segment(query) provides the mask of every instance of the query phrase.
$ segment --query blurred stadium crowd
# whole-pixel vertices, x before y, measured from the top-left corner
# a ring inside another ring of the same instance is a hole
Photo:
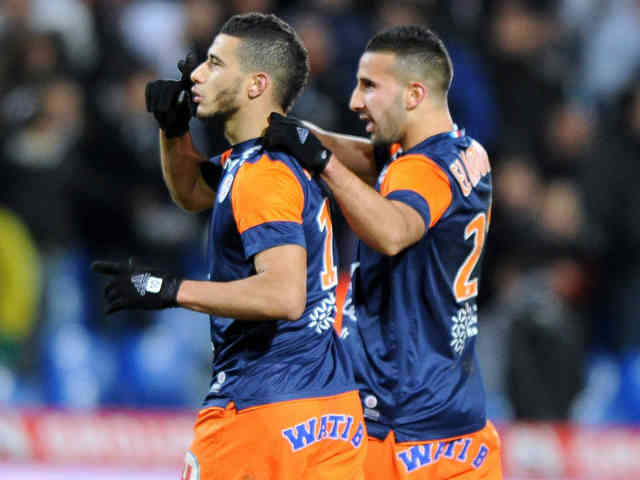
[[[108,318],[102,314],[101,281],[89,274],[88,265],[93,258],[121,259],[133,254],[150,264],[201,278],[208,215],[187,215],[172,204],[161,177],[155,120],[145,111],[144,87],[153,78],[177,78],[176,61],[193,48],[202,58],[219,26],[232,14],[250,11],[275,12],[294,25],[310,52],[312,77],[292,113],[328,129],[363,135],[359,120],[347,107],[359,57],[370,35],[383,27],[401,23],[426,23],[443,36],[453,58],[455,74],[450,100],[455,122],[486,146],[492,160],[495,196],[480,302],[480,358],[489,391],[489,416],[495,420],[548,419],[582,422],[640,422],[640,150],[640,0],[375,0],[228,0],[5,0],[0,8],[0,266],[0,403],[17,407],[197,407],[208,385],[210,353],[207,316],[181,310],[121,313]],[[218,126],[194,120],[191,127],[199,147],[211,155],[227,147]],[[342,270],[348,271],[354,237],[338,216]]]

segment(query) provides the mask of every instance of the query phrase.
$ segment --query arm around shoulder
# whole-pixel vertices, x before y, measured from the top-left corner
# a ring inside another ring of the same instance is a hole
[[[307,121],[301,122],[316,135],[324,147],[331,151],[340,161],[340,162],[369,185],[373,185],[376,182],[377,174],[373,143],[368,139],[361,137],[333,132],[322,129],[312,123]]]

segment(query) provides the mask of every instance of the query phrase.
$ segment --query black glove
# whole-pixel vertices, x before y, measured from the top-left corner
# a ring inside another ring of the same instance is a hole
[[[324,147],[316,136],[296,118],[292,117],[286,117],[274,112],[269,115],[269,127],[266,129],[263,141],[263,147],[270,149],[280,148],[287,151],[294,156],[299,163],[305,168],[314,174],[320,174],[325,169],[331,155],[331,152]]]
[[[94,261],[91,265],[91,270],[100,274],[110,276],[110,279],[104,290],[105,306],[105,313],[109,314],[124,309],[143,309],[148,310],[169,308],[177,306],[177,294],[179,287],[183,280],[160,270],[136,266],[132,258],[127,262]]]
[[[190,118],[195,114],[196,105],[192,101],[191,87],[192,83],[190,77],[191,73],[198,65],[197,56],[191,51],[184,59],[179,61],[177,65],[182,75],[181,80],[158,80],[148,83],[145,90],[147,112],[152,112],[165,134],[169,138],[182,136],[188,131]]]

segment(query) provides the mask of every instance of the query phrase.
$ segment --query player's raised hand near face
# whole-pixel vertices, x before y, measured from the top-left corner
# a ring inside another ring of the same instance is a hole
[[[172,275],[161,270],[138,266],[131,257],[127,262],[95,261],[91,264],[91,270],[99,274],[104,275],[109,279],[104,291],[105,307],[105,313],[110,314],[123,309],[142,309],[146,310],[161,309],[178,306],[177,301],[177,293],[183,279]]]
[[[189,52],[186,57],[178,62],[177,66],[181,74],[181,80],[156,80],[148,83],[145,92],[147,111],[152,112],[160,127],[168,138],[180,137],[188,131],[189,122],[195,111],[195,106],[191,97],[191,72],[199,65],[195,53]]]

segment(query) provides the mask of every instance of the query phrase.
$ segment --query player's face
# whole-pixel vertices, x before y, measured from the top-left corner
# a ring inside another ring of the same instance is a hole
[[[239,109],[240,93],[244,78],[235,52],[241,41],[239,38],[221,34],[216,36],[208,51],[207,58],[191,73],[191,78],[194,83],[192,88],[193,100],[197,105],[196,116],[203,117],[221,116],[226,119]]]
[[[394,70],[395,55],[391,53],[365,52],[360,60],[357,76],[357,84],[352,94],[350,102],[350,109],[358,113],[361,119],[366,121],[366,130],[375,144],[382,143],[392,143],[400,140],[405,129],[407,115],[404,105],[404,88],[397,79]]]

